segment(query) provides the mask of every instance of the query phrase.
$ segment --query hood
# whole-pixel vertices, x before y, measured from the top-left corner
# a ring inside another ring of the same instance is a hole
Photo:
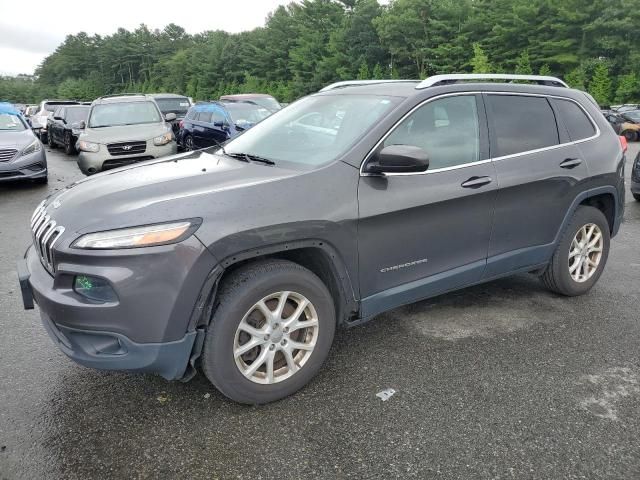
[[[87,127],[82,134],[80,139],[96,143],[104,144],[117,142],[136,141],[140,141],[152,139],[165,133],[171,130],[169,125],[164,122],[161,123],[130,125],[95,128],[91,128]]]
[[[204,216],[205,211],[210,210],[212,203],[216,202],[223,208],[224,204],[222,192],[259,185],[298,175],[300,171],[253,163],[248,163],[202,150],[141,163],[97,174],[70,185],[47,200],[49,214],[68,231],[80,233]]]
[[[0,131],[0,148],[14,148],[19,150],[29,145],[36,138],[30,129],[25,130],[17,132],[11,131]]]

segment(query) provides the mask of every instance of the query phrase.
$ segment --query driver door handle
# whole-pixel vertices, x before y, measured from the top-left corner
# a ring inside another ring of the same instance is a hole
[[[570,169],[574,168],[578,166],[582,163],[582,160],[578,158],[569,158],[560,163],[560,168]]]
[[[460,185],[464,188],[479,188],[492,182],[492,178],[488,176],[475,176],[470,178]]]

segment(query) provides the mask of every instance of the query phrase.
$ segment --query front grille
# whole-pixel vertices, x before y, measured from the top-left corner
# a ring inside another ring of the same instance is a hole
[[[127,158],[121,158],[108,160],[104,161],[102,166],[102,170],[107,170],[116,168],[128,165],[146,160],[150,160],[155,158],[152,156],[139,156],[141,157]]]
[[[16,155],[17,151],[16,149],[0,149],[0,161],[6,161],[10,160]]]
[[[128,142],[112,143],[107,145],[107,148],[110,154],[114,156],[125,155],[132,155],[144,153],[146,150],[146,141],[131,141],[133,142]]]
[[[45,207],[45,202],[42,202],[36,209],[33,214],[31,220],[31,228],[34,248],[38,254],[43,265],[50,273],[54,273],[53,247],[64,231],[64,227],[58,225],[47,213]]]

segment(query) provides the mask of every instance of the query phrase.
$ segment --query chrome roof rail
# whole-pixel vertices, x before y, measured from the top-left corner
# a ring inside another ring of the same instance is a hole
[[[398,79],[388,80],[390,79],[385,80],[379,79],[381,80],[354,80],[340,81],[329,85],[322,88],[320,92],[332,90],[338,88],[351,86],[390,83],[413,82],[418,82],[419,80]]]
[[[437,75],[429,77],[416,86],[416,89],[422,89],[434,86],[453,84],[462,81],[489,81],[496,80],[509,82],[516,81],[527,81],[543,85],[570,88],[563,80],[556,77],[549,76],[529,75],[507,74],[447,74],[445,75]]]

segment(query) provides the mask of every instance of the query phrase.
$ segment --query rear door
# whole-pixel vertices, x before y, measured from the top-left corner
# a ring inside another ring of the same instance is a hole
[[[208,134],[207,130],[209,127],[211,121],[212,113],[211,111],[199,111],[196,116],[193,122],[193,136],[194,144],[196,148],[204,148],[208,146]]]
[[[554,108],[553,98],[537,95],[486,93],[484,97],[488,115],[492,158],[496,169],[499,189],[496,204],[495,217],[485,276],[487,278],[547,262],[553,252],[555,240],[568,209],[582,189],[581,183],[588,175],[586,165],[580,151],[570,138],[567,129],[560,123],[559,114]]]
[[[481,96],[476,94],[459,94],[432,99],[417,108],[397,124],[376,149],[397,144],[419,146],[429,155],[430,165],[426,172],[411,174],[387,174],[383,176],[361,176],[358,191],[359,210],[358,237],[360,282],[363,316],[371,316],[387,309],[479,281],[485,268],[497,185],[494,168],[488,157],[488,139],[485,116]]]

